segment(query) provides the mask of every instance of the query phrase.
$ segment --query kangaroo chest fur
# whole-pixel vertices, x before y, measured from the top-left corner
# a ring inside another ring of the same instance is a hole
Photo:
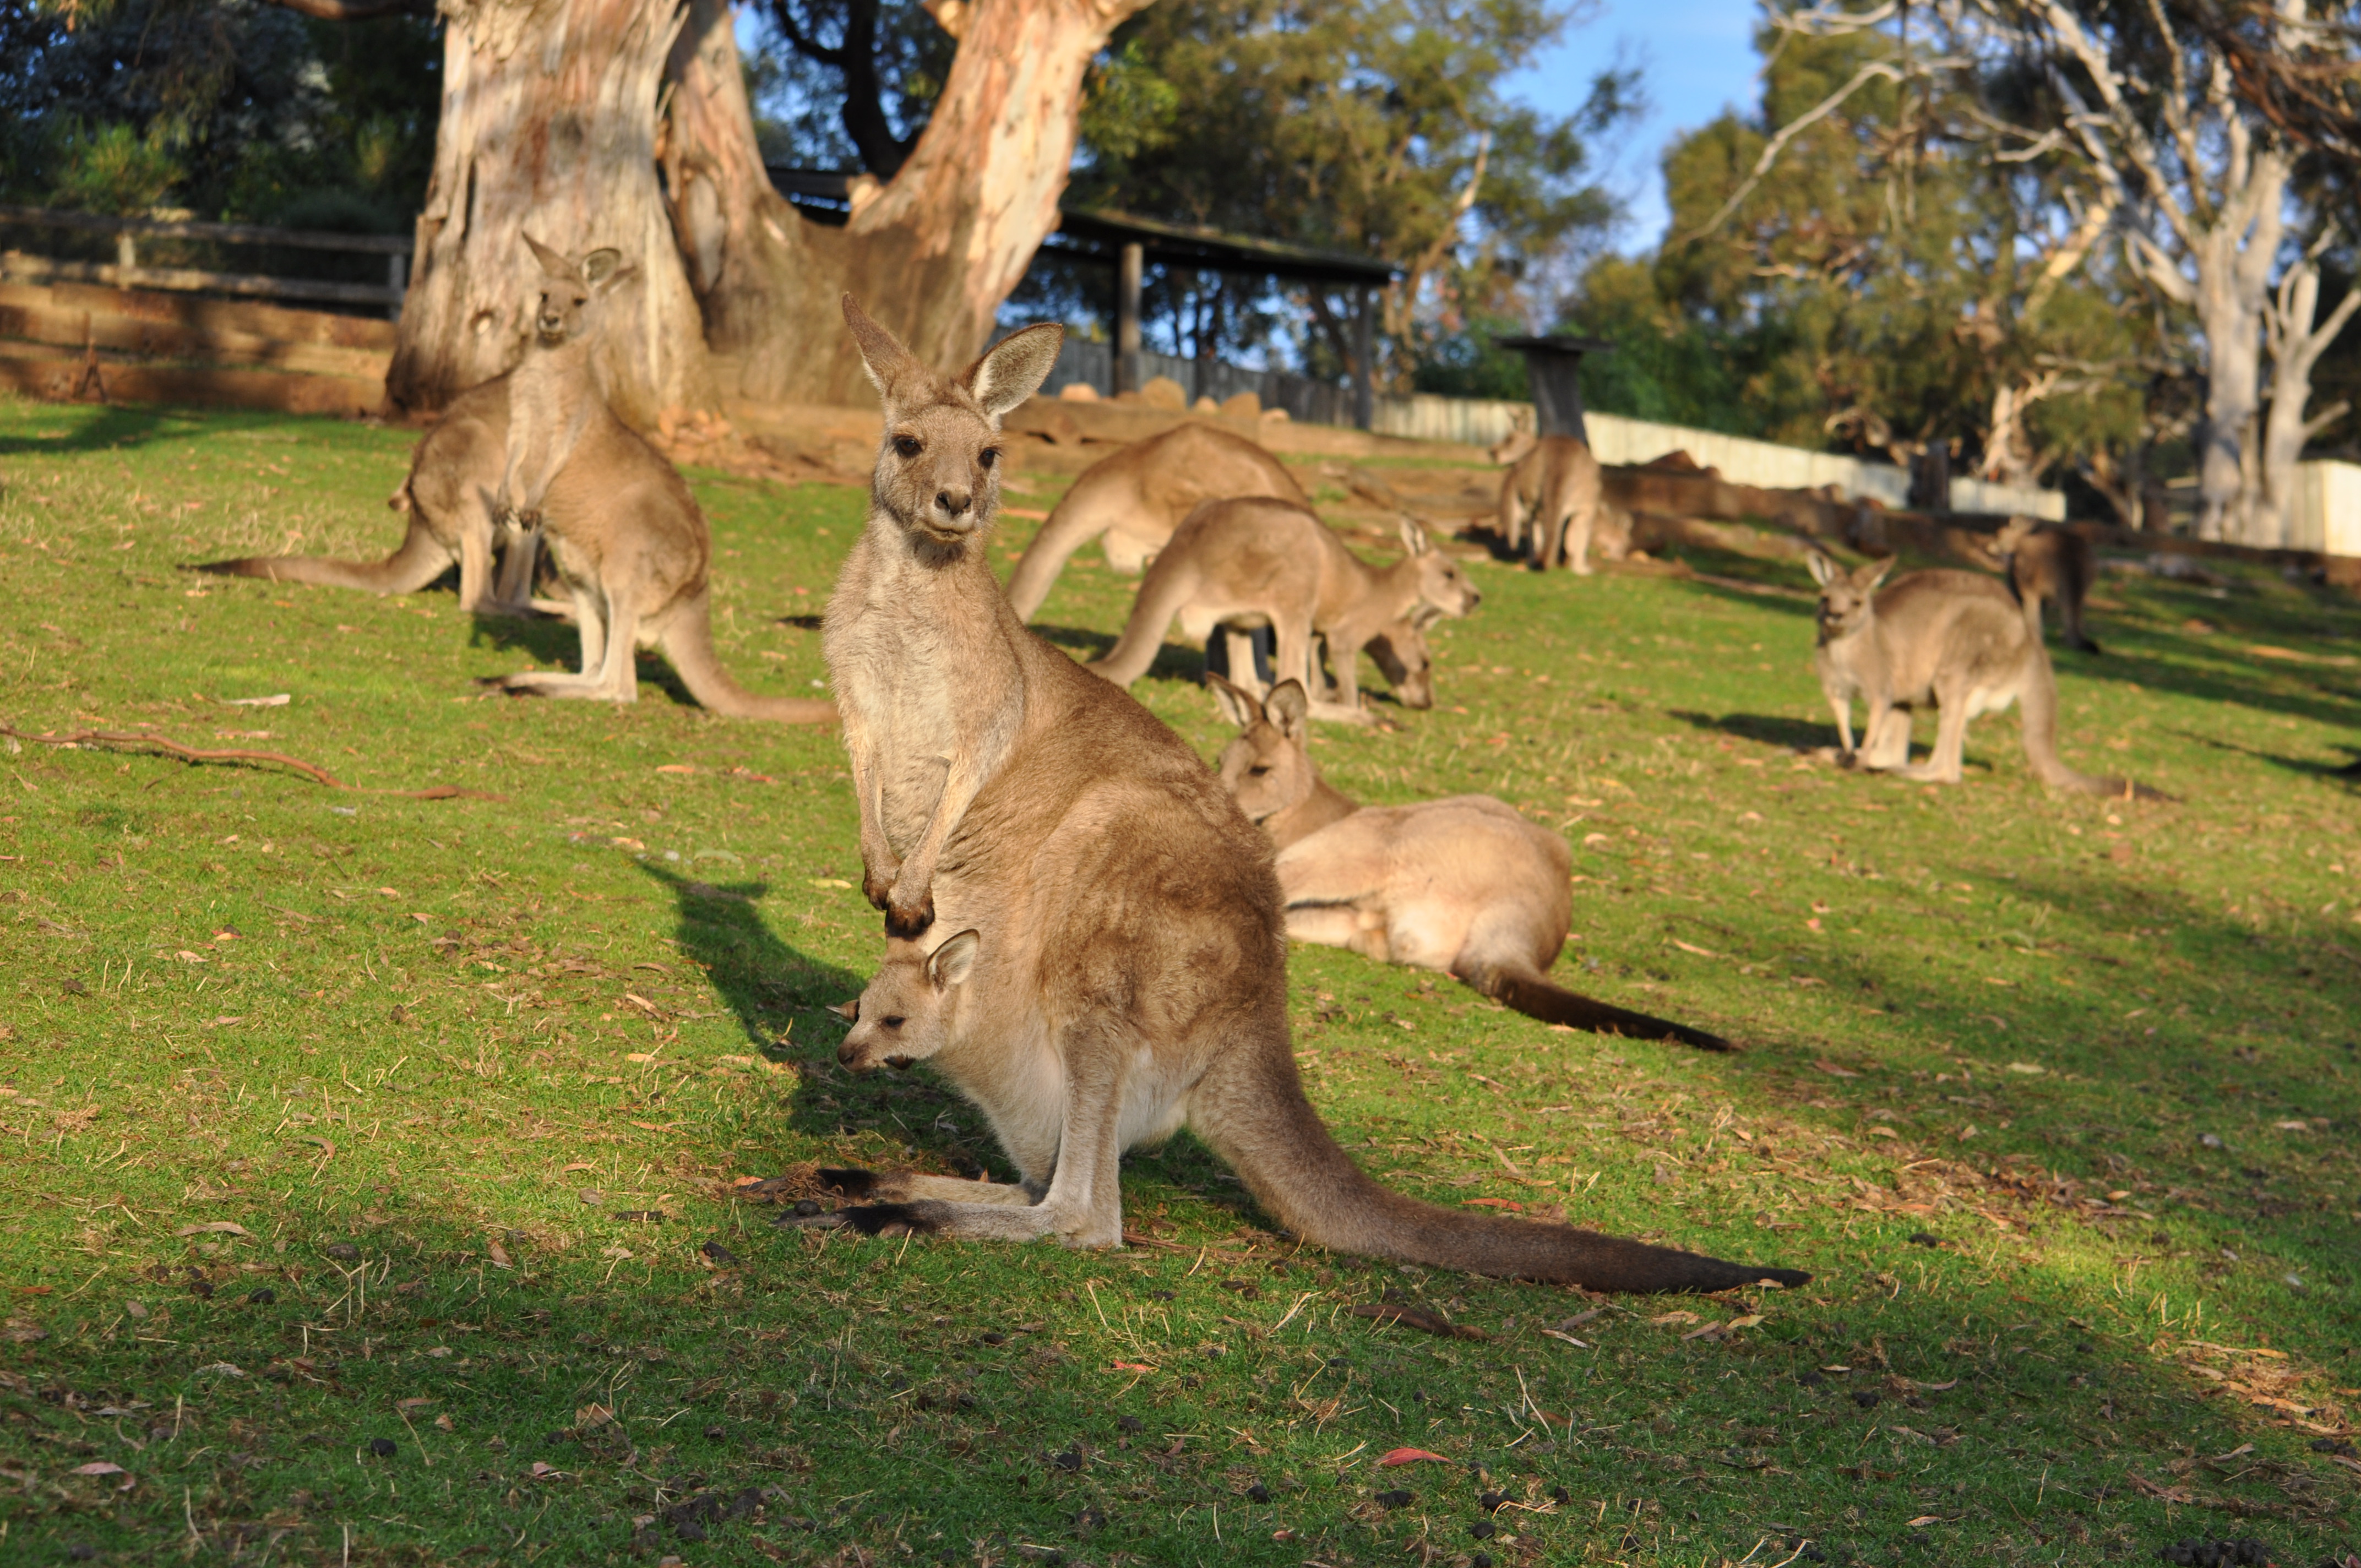
[[[829,612],[822,642],[850,734],[857,728],[881,761],[875,786],[886,839],[897,854],[906,854],[928,830],[954,755],[1005,745],[1022,724],[1025,704],[1022,674],[1001,621],[1002,596],[977,557],[939,564],[928,561],[890,522],[873,525],[855,547]]]

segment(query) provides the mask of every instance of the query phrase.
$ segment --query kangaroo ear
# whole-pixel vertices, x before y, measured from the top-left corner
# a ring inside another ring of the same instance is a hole
[[[1833,583],[1840,574],[1837,565],[1831,557],[1817,550],[1813,550],[1807,556],[1808,568],[1815,581],[1824,588]]]
[[[1243,729],[1265,717],[1261,701],[1252,694],[1224,677],[1209,671],[1204,677],[1206,683],[1213,691],[1224,715]]]
[[[535,239],[528,233],[522,236],[536,258],[544,274],[550,279],[566,281],[578,281],[582,276],[569,258]]]
[[[1420,521],[1407,513],[1400,513],[1398,517],[1398,530],[1403,543],[1412,555],[1422,555],[1432,553],[1433,546],[1427,532]]]
[[[962,983],[969,978],[980,947],[980,932],[971,928],[954,935],[935,950],[927,962],[928,976],[936,991],[944,991]]]
[[[827,1010],[850,1022],[857,1021],[859,1013],[859,999],[856,997],[838,1003],[829,1004]]]
[[[630,274],[632,269],[625,267],[621,251],[612,247],[602,247],[588,253],[583,259],[580,270],[581,278],[595,288],[609,287]]]
[[[1891,555],[1863,566],[1854,574],[1856,586],[1864,592],[1873,589],[1882,582],[1897,563],[1899,557]]]
[[[890,402],[895,396],[896,387],[923,373],[924,367],[891,333],[870,318],[849,291],[841,299],[843,313],[862,356],[867,374],[882,396]]]
[[[960,378],[988,417],[995,421],[1033,395],[1053,369],[1061,348],[1064,328],[1057,323],[1038,323],[1014,334],[983,356]]]
[[[1276,685],[1263,704],[1267,716],[1288,740],[1301,740],[1307,732],[1310,701],[1304,686],[1291,678]]]

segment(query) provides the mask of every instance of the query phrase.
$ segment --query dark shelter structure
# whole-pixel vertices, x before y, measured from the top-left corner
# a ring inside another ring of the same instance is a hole
[[[1612,345],[1605,340],[1558,335],[1501,337],[1496,340],[1499,346],[1520,353],[1525,359],[1532,399],[1537,413],[1538,435],[1569,435],[1587,442],[1579,380],[1579,368],[1585,354],[1611,352]]]

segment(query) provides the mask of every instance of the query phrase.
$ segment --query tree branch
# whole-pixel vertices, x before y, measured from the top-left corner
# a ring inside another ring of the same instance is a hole
[[[1770,138],[1752,170],[1714,214],[1697,228],[1680,236],[1675,243],[1686,245],[1707,236],[1729,218],[1765,177],[1787,145],[1809,126],[1839,109],[1854,93],[1872,80],[1903,81],[1903,71],[1889,61],[1874,61],[1861,66],[1852,78],[1819,104],[1784,126]]]

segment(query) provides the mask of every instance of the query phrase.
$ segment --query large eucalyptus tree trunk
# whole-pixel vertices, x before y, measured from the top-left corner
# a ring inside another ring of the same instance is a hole
[[[522,234],[572,254],[613,246],[642,275],[610,303],[602,369],[610,400],[626,422],[647,427],[664,410],[708,406],[714,400],[697,302],[683,267],[656,166],[657,108],[666,63],[683,19],[676,0],[445,0],[444,98],[434,170],[417,228],[413,270],[387,387],[391,402],[408,411],[434,411],[467,388],[511,368],[522,355],[538,272]]]
[[[805,219],[775,192],[761,167],[726,0],[689,0],[689,21],[672,57],[670,112],[663,150],[676,227],[704,312],[706,335],[729,391],[755,400],[840,402],[865,398],[865,381],[839,313],[839,295],[851,291],[923,359],[940,366],[964,362],[985,345],[999,305],[1022,278],[1042,238],[1055,228],[1075,140],[1084,71],[1115,26],[1148,0],[945,0],[929,9],[961,41],[943,92],[917,146],[890,182],[855,179],[849,223],[840,228]]]

